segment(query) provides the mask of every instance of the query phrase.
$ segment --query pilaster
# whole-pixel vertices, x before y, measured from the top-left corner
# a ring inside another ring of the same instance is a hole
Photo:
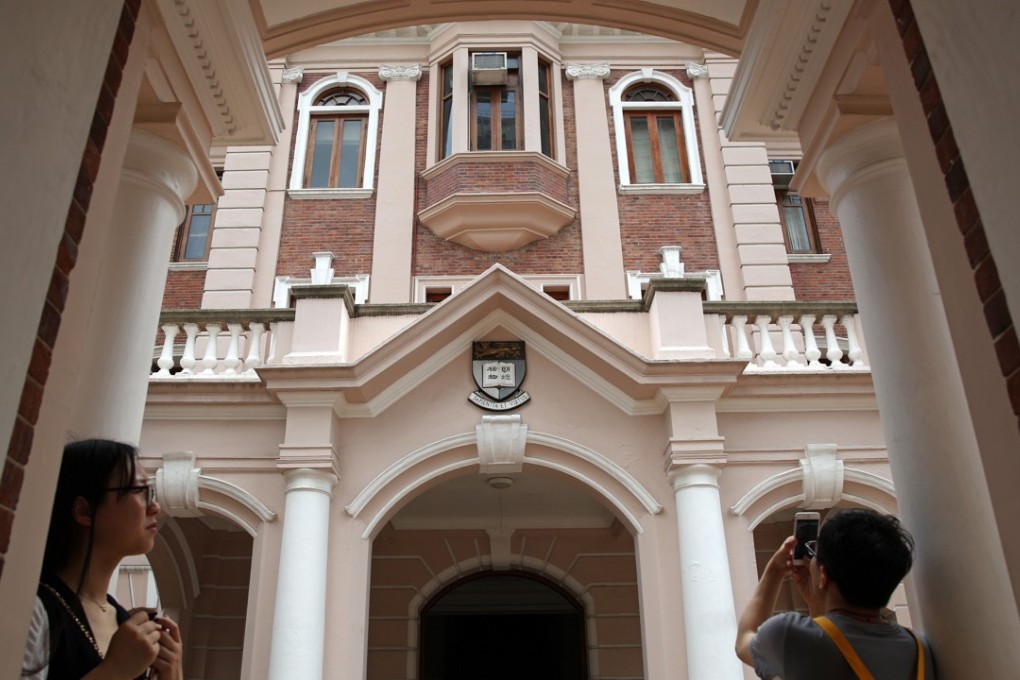
[[[383,118],[378,183],[375,216],[370,300],[374,303],[406,303],[411,301],[412,289],[412,255],[414,235],[415,195],[414,157],[417,83],[423,74],[420,65],[380,66],[379,75],[386,84],[386,114]]]
[[[603,81],[610,73],[609,64],[604,62],[587,64],[565,64],[566,77],[573,82],[575,122],[577,139],[577,166],[586,298],[591,300],[604,299],[625,299],[626,285],[622,254],[622,243],[614,168],[609,136],[605,133],[609,126]]]

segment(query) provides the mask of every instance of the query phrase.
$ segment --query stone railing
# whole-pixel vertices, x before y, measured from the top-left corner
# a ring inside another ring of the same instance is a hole
[[[256,379],[255,369],[263,365],[278,363],[284,351],[279,346],[279,339],[293,324],[296,312],[292,309],[209,310],[173,310],[163,312],[160,317],[162,350],[155,364],[159,368],[150,375],[152,379],[210,378],[249,376]],[[178,341],[183,329],[183,343]]]
[[[710,337],[714,339],[719,356],[745,359],[749,362],[747,372],[830,370],[868,370],[867,356],[860,343],[859,320],[856,303],[792,302],[704,302],[703,307]]]

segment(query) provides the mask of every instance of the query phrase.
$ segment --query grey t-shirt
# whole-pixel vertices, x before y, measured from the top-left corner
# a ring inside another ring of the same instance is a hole
[[[789,612],[771,617],[760,627],[752,641],[751,648],[756,673],[761,678],[769,679],[777,677],[787,680],[856,680],[856,675],[828,635],[809,617],[793,612]],[[888,623],[867,623],[833,612],[828,617],[844,634],[868,669],[876,680],[916,680],[917,647],[913,637],[902,627]],[[930,653],[925,644],[925,680],[934,680],[935,676]]]

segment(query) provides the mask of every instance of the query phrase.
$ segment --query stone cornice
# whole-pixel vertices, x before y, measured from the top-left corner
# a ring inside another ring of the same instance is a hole
[[[602,80],[609,76],[610,72],[610,68],[607,62],[582,64],[570,63],[564,65],[564,69],[567,79],[572,81],[593,79]]]
[[[720,122],[731,141],[795,138],[800,119],[851,11],[854,3],[829,0],[778,0],[760,5],[752,22]]]
[[[255,18],[248,3],[225,0],[156,0],[170,39],[212,129],[215,143],[244,144],[276,144],[283,130],[283,116],[277,100]]]

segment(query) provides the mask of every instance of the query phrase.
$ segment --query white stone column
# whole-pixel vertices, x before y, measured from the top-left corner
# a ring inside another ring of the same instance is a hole
[[[139,439],[155,339],[175,227],[182,221],[185,211],[184,201],[197,184],[197,171],[190,157],[174,144],[149,132],[135,129],[131,134],[116,196],[112,220],[107,238],[87,336],[83,339],[87,361],[82,364],[69,430],[77,437],[106,437],[134,443]]]
[[[405,66],[382,66],[379,70],[380,77],[386,84],[386,111],[382,124],[377,196],[386,198],[376,201],[370,295],[370,301],[374,303],[406,303],[411,301],[412,258],[415,214],[414,205],[415,192],[414,159],[417,84],[423,72],[419,64]]]
[[[714,465],[698,463],[677,466],[670,473],[670,480],[674,489],[679,537],[683,610],[689,680],[742,680],[744,676],[741,664],[733,650],[737,630],[718,479],[721,469]]]
[[[831,193],[831,204],[840,222],[865,332],[901,515],[918,542],[913,578],[923,627],[940,649],[969,677],[1010,677],[1017,667],[1020,629],[1000,533],[1011,532],[1011,522],[998,523],[989,498],[989,488],[949,329],[939,287],[895,120],[886,119],[860,127],[837,140],[819,159],[818,177]],[[958,622],[971,620],[974,612],[981,612],[982,630]]]
[[[623,262],[617,191],[609,134],[609,126],[605,93],[602,82],[611,72],[607,63],[595,64],[566,64],[566,77],[573,81],[575,121],[577,141],[577,167],[586,299],[626,299],[626,282]]]
[[[338,480],[332,473],[299,467],[285,473],[286,493],[268,676],[272,680],[313,680],[323,678],[323,667],[329,518],[332,488]]]

